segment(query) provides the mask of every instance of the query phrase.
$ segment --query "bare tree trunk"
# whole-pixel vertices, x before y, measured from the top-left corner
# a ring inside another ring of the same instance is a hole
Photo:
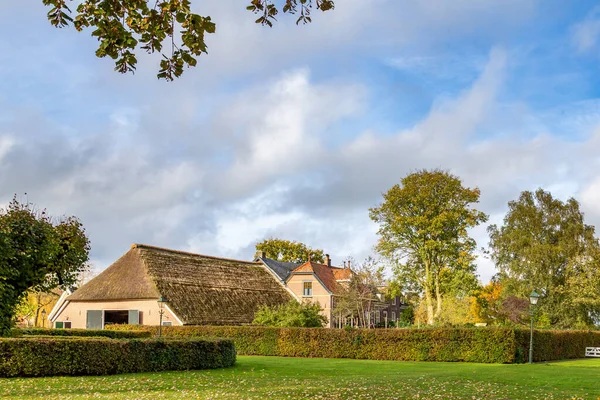
[[[432,297],[429,288],[425,288],[425,296],[427,315],[427,322],[429,325],[433,325],[434,321],[434,311],[432,301]]]
[[[439,318],[441,314],[442,310],[442,296],[441,292],[440,285],[439,273],[435,275],[435,281],[436,301],[436,306],[435,319]]]
[[[424,288],[427,313],[427,322],[430,326],[434,324],[434,312],[431,293],[431,273],[429,261],[425,261],[425,272],[426,272]]]

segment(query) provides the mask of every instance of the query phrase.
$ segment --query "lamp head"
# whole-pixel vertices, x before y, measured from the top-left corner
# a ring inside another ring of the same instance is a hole
[[[534,289],[530,295],[530,303],[531,305],[535,305],[538,303],[539,297],[539,295]]]

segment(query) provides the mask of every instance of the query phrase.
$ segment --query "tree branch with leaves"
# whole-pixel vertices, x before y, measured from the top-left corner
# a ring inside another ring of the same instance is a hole
[[[137,64],[136,50],[142,50],[149,54],[160,53],[162,57],[157,78],[171,81],[182,75],[184,68],[196,66],[198,56],[209,53],[205,35],[216,33],[216,25],[209,16],[204,16],[192,12],[190,0],[86,0],[80,3],[73,12],[69,6],[74,0],[42,0],[43,4],[50,7],[47,16],[53,27],[62,28],[72,24],[78,32],[88,27],[93,29],[92,34],[100,43],[95,55],[102,58],[107,56],[115,60],[115,70],[121,73],[135,72]],[[283,5],[271,0],[252,0],[246,9],[260,16],[255,23],[272,27],[280,10],[284,13],[299,15],[296,24],[305,24],[311,22],[311,10],[315,8],[322,11],[332,10],[335,5],[333,0],[285,0]]]

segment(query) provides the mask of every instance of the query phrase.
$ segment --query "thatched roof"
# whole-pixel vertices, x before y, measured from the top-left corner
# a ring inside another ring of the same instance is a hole
[[[121,299],[137,299],[166,297],[168,305],[185,324],[196,325],[235,325],[251,323],[259,306],[280,304],[289,301],[291,297],[288,293],[272,276],[261,263],[241,261],[202,255],[137,244],[127,253],[105,271],[69,297],[70,301],[95,301]]]

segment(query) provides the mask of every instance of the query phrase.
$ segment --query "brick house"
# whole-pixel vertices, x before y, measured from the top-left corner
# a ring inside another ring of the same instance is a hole
[[[343,289],[343,285],[350,280],[353,273],[349,265],[342,267],[332,266],[330,256],[326,255],[324,264],[309,261],[303,264],[277,261],[266,257],[264,252],[257,252],[254,262],[261,262],[268,268],[275,278],[291,292],[297,301],[309,301],[318,303],[322,309],[322,313],[328,320],[328,327],[335,327],[342,326],[350,322],[341,320],[334,314],[336,296]],[[373,323],[369,325],[376,326],[380,324],[384,324],[386,320],[395,322],[406,305],[402,303],[401,298],[397,295],[394,299],[373,298],[373,311],[364,317]]]

